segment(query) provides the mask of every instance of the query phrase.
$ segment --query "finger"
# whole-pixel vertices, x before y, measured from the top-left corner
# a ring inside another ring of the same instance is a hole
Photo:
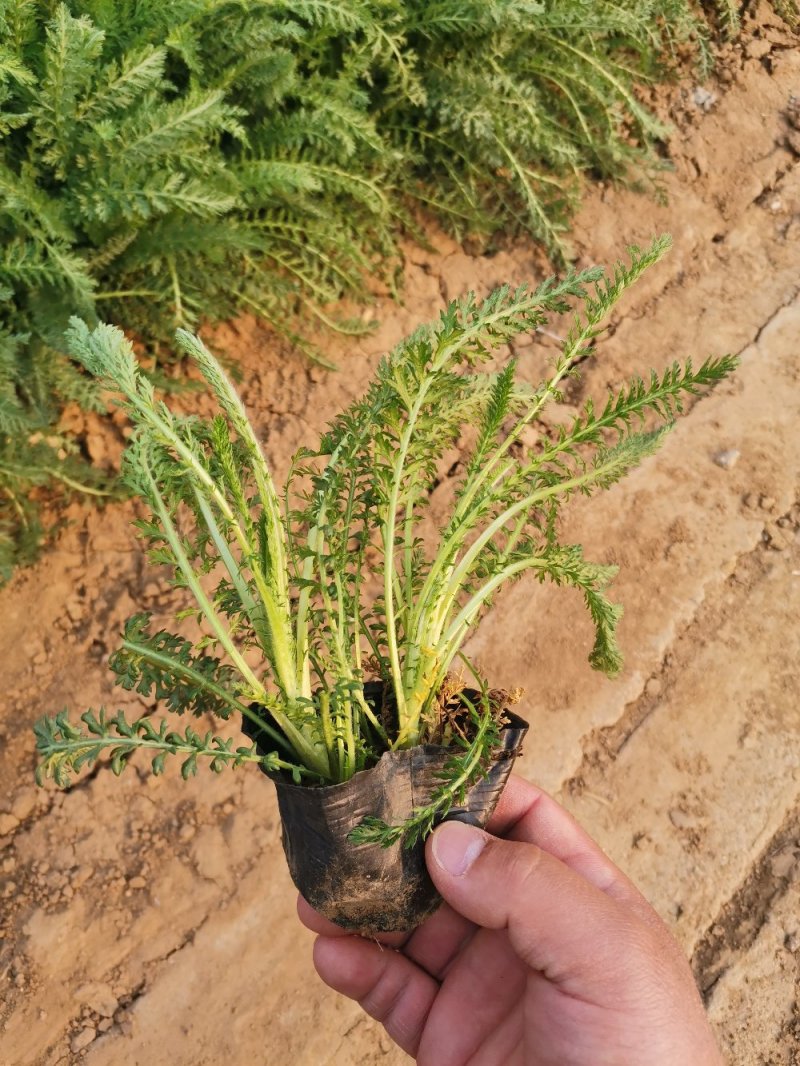
[[[639,891],[605,854],[573,817],[543,790],[516,775],[511,775],[487,828],[493,835],[513,840],[531,843],[558,859],[598,888],[615,898],[651,909]]]
[[[354,1000],[372,1017],[383,1024],[390,1037],[411,1056],[416,1056],[425,1023],[439,989],[439,984],[403,954],[375,943],[354,936],[338,937],[320,936],[314,944],[314,963],[320,977],[329,987]]]
[[[438,980],[442,980],[450,965],[469,942],[476,930],[476,926],[443,903],[434,914],[411,933],[385,934],[377,938],[368,938],[397,949],[402,948],[407,957]],[[317,912],[302,896],[298,894],[297,903],[298,917],[309,930],[323,936],[337,938],[353,935]]]
[[[344,937],[354,935],[353,931],[344,929],[328,919],[315,910],[302,895],[298,894],[297,901],[297,911],[300,921],[311,931],[327,937]],[[401,947],[408,939],[410,934],[406,932],[388,933],[368,937],[370,939],[395,948]]]
[[[434,914],[415,930],[411,934],[403,949],[406,956],[439,981],[443,980],[453,962],[470,942],[477,930],[475,924],[456,912],[444,902]]]
[[[507,929],[511,945],[520,959],[558,984],[574,984],[584,992],[588,987],[601,993],[605,981],[616,976],[633,957],[641,955],[643,925],[628,910],[573,869],[536,845],[498,839],[480,830],[454,821],[440,825],[428,842],[426,856],[433,881],[447,902],[461,915],[487,929]]]

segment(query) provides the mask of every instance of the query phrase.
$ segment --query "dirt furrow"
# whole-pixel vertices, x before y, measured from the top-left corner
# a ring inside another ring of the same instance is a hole
[[[721,1045],[731,1063],[744,1066],[796,1066],[800,1063],[800,878],[795,860],[794,873],[788,877],[786,889],[773,904],[756,939],[742,956],[737,953],[736,964],[729,967],[716,984],[709,1005],[709,1015],[718,1032]],[[774,855],[773,863],[784,868],[788,860],[787,851]]]
[[[767,924],[779,901],[797,886],[800,875],[800,805],[789,810],[780,826],[755,861],[744,881],[725,903],[694,951],[692,963],[698,985],[707,1001],[713,996],[715,987],[726,972],[740,964]],[[800,948],[800,940],[796,936],[793,950]],[[800,914],[795,914],[800,924]]]

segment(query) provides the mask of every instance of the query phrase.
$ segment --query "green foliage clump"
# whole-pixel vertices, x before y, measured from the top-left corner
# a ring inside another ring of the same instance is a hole
[[[365,823],[359,838],[391,841],[425,832],[483,770],[498,733],[487,681],[479,676],[480,700],[470,701],[453,672],[464,642],[502,588],[526,573],[581,592],[596,633],[588,659],[592,667],[614,676],[622,665],[615,632],[622,611],[606,593],[617,568],[585,560],[581,546],[560,541],[560,507],[577,492],[590,496],[612,486],[657,449],[686,397],[715,385],[736,365],[730,357],[673,365],[646,381],[635,379],[598,408],[589,400],[568,425],[530,437],[544,406],[561,398],[561,388],[593,353],[596,340],[621,296],[669,247],[665,236],[607,274],[591,268],[530,289],[501,287],[480,303],[472,295],[450,305],[435,324],[419,329],[381,362],[369,389],[331,424],[316,448],[299,452],[279,494],[240,400],[215,358],[196,337],[180,331],[178,344],[197,365],[220,407],[212,421],[178,415],[157,397],[121,330],[72,320],[70,348],[88,372],[117,393],[134,426],[123,470],[128,483],[147,503],[150,516],[138,524],[153,563],[169,566],[175,585],[185,588],[204,636],[195,642],[164,630],[151,634],[147,616],[134,615],[110,664],[122,686],[165,701],[170,711],[237,717],[259,737],[256,753],[155,723],[86,713],[83,730],[63,715],[37,725],[41,770],[59,783],[109,749],[118,771],[138,745],[154,755],[159,772],[167,754],[181,756],[186,774],[205,756],[216,770],[264,755],[265,764],[327,783],[345,781],[387,752],[440,742],[458,748],[432,801],[401,828]],[[535,388],[516,382],[514,360],[498,372],[489,362],[499,347],[575,308],[575,315],[551,374]],[[471,432],[472,438],[448,516],[435,537],[423,537],[423,523],[448,449]]]
[[[527,229],[556,250],[579,172],[588,168],[617,175],[659,134],[658,126],[638,101],[632,84],[651,75],[675,41],[701,33],[687,0],[572,0],[556,3],[545,0],[352,0],[344,5],[321,0],[0,0],[0,489],[5,507],[0,526],[0,563],[10,562],[15,541],[27,549],[39,536],[26,492],[54,474],[70,484],[85,477],[62,463],[71,446],[52,432],[61,407],[67,399],[96,405],[92,387],[67,358],[62,337],[69,314],[119,320],[149,343],[203,318],[218,319],[249,308],[294,337],[297,316],[315,315],[330,323],[325,306],[345,292],[357,292],[366,271],[391,272],[397,230],[419,204],[461,234],[507,226]]]

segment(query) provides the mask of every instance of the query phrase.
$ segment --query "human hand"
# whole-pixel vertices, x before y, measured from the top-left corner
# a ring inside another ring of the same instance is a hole
[[[379,943],[346,933],[313,911],[301,897],[297,908],[304,923],[319,934],[314,947],[314,964],[324,983],[358,1002],[420,1066],[718,1066],[722,1063],[686,959],[653,908],[564,809],[537,787],[512,776],[486,832],[453,821],[441,825],[427,842],[426,861],[432,878],[446,903],[411,934],[387,934]]]

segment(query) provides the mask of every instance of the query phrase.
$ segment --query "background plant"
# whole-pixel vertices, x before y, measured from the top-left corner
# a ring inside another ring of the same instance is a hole
[[[69,314],[115,319],[150,343],[196,321],[251,309],[294,337],[298,314],[330,320],[326,305],[344,292],[358,291],[365,270],[391,274],[397,229],[418,203],[461,234],[507,226],[526,229],[555,249],[581,170],[620,174],[630,162],[643,159],[659,129],[632,89],[635,82],[653,77],[677,41],[704,33],[687,0],[583,1],[362,0],[336,5],[323,0],[68,0],[0,0],[0,485],[4,506],[0,534],[0,567],[7,568],[18,544],[24,553],[40,539],[27,491],[55,474],[67,483],[86,482],[86,473],[64,464],[76,448],[53,428],[65,400],[97,404],[85,377],[70,364],[62,337]]]
[[[451,676],[464,641],[500,588],[526,573],[581,590],[596,630],[590,664],[612,676],[622,665],[615,633],[621,611],[605,594],[616,568],[585,561],[580,547],[559,541],[558,509],[576,491],[588,495],[612,485],[656,449],[686,395],[716,383],[734,367],[732,358],[708,359],[699,368],[675,363],[647,382],[636,379],[597,410],[590,400],[569,426],[526,446],[521,438],[587,355],[619,297],[669,246],[663,237],[644,253],[632,247],[630,265],[617,264],[611,277],[594,268],[547,281],[534,290],[500,288],[479,304],[472,296],[450,305],[437,324],[417,331],[381,363],[370,389],[332,424],[317,449],[298,454],[281,501],[241,404],[215,359],[195,336],[179,333],[180,346],[197,364],[220,404],[220,414],[211,422],[173,414],[156,396],[120,330],[75,321],[69,333],[71,352],[106,387],[121,393],[136,430],[124,462],[127,482],[150,504],[151,516],[139,524],[154,562],[169,565],[177,584],[186,588],[205,635],[197,644],[165,631],[151,633],[147,616],[135,615],[111,664],[122,686],[165,700],[173,711],[239,716],[254,726],[266,766],[318,781],[343,781],[375,762],[382,752],[457,739],[463,748],[430,809],[415,814],[416,829],[423,831],[480,771],[497,736],[495,710],[484,679],[476,708]],[[117,773],[137,747],[155,752],[153,767],[159,773],[168,754],[183,756],[184,773],[194,772],[199,756],[211,758],[212,769],[259,759],[259,750],[188,730],[182,735],[148,717],[134,721],[86,713],[82,730],[63,715],[37,724],[41,774],[66,784],[70,772],[109,750]],[[533,330],[579,306],[551,376],[536,389],[516,384],[514,360],[498,372],[490,366],[492,352],[521,333]],[[445,452],[471,426],[478,428],[449,516],[433,544],[422,539],[419,529]],[[361,835],[391,842],[402,830],[368,824]],[[654,414],[663,424],[649,429],[644,419]],[[459,699],[470,713],[459,727]],[[249,649],[258,649],[261,666],[253,666]],[[378,697],[364,686],[377,681]]]

